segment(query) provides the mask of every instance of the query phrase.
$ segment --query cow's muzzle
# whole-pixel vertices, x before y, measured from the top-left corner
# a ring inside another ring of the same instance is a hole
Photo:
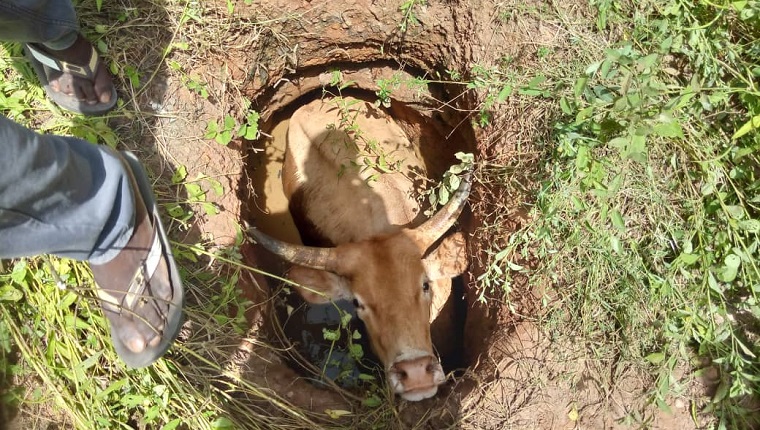
[[[395,393],[399,394],[404,399],[410,401],[417,401],[434,396],[437,392],[438,385],[442,384],[445,380],[444,373],[439,361],[435,357],[430,355],[395,362],[388,371],[388,375],[389,381]]]

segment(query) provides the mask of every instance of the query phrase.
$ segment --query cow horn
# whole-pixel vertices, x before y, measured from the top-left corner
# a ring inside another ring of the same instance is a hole
[[[278,240],[262,232],[254,227],[249,227],[247,231],[257,242],[276,255],[289,262],[298,265],[320,270],[334,271],[337,263],[337,256],[334,248],[328,248],[312,247],[301,245],[297,245]]]
[[[461,213],[467,201],[471,189],[472,181],[472,170],[469,170],[462,180],[458,188],[450,199],[436,214],[421,225],[414,229],[425,249],[432,245],[437,240],[454,224]]]

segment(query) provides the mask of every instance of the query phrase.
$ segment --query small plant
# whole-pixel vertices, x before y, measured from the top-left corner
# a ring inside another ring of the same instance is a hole
[[[189,228],[189,220],[193,217],[194,213],[191,209],[185,209],[185,204],[198,204],[208,216],[219,214],[219,208],[214,204],[207,201],[207,190],[201,185],[205,185],[209,188],[218,196],[223,196],[224,190],[220,182],[212,178],[202,174],[198,174],[195,179],[188,181],[186,166],[180,165],[172,176],[172,183],[176,185],[182,185],[187,195],[187,199],[183,202],[172,202],[167,205],[167,211],[170,216],[179,222],[185,228]]]
[[[423,199],[426,195],[430,205],[429,209],[425,211],[425,216],[432,216],[437,210],[438,206],[442,206],[446,204],[454,193],[459,188],[462,179],[461,176],[472,171],[474,163],[474,155],[470,153],[457,152],[455,156],[461,163],[452,165],[444,174],[442,179],[438,186],[429,189],[422,193]]]
[[[259,138],[260,134],[258,122],[259,122],[260,117],[259,113],[255,111],[252,111],[247,114],[245,123],[241,124],[238,130],[237,135],[247,140],[255,140]]]
[[[401,84],[400,78],[398,74],[394,74],[390,79],[381,79],[377,80],[377,84],[379,89],[375,92],[379,100],[375,104],[377,107],[382,106],[386,108],[390,108],[391,102],[390,96],[394,90],[398,89]]]
[[[207,88],[206,89],[207,84],[193,77],[182,77],[186,87],[200,96],[204,99],[208,99],[209,95]]]
[[[209,139],[213,139],[218,143],[225,146],[231,142],[234,135],[235,131],[238,126],[235,118],[228,114],[224,118],[223,122],[221,124],[214,120],[207,123],[205,138]]]
[[[334,329],[323,328],[323,338],[331,343],[331,347],[327,357],[332,357],[334,352],[339,347],[341,351],[336,355],[349,358],[326,360],[322,372],[324,378],[327,365],[342,368],[335,381],[347,386],[352,386],[365,392],[362,403],[367,407],[376,407],[382,404],[381,398],[383,390],[378,384],[378,379],[371,373],[375,370],[375,365],[366,362],[364,348],[360,342],[362,338],[361,333],[350,325],[354,315],[336,306],[340,316],[340,324]],[[342,346],[337,346],[340,341]],[[341,342],[341,338],[346,340]]]
[[[349,139],[348,144],[353,145],[357,153],[359,161],[348,166],[344,165],[338,173],[341,177],[348,168],[378,171],[368,177],[367,184],[376,181],[381,173],[386,173],[400,170],[402,160],[395,160],[387,153],[380,146],[376,140],[365,135],[356,121],[357,116],[361,114],[361,110],[356,108],[364,102],[357,99],[345,99],[341,94],[342,90],[351,86],[354,82],[341,82],[342,76],[338,73],[333,73],[333,83],[336,87],[337,95],[332,93],[326,89],[323,89],[323,95],[332,95],[332,101],[339,110],[339,119],[338,124],[327,124],[328,129],[336,129],[345,132]]]
[[[402,33],[405,33],[407,30],[409,25],[415,26],[420,24],[418,19],[414,10],[416,6],[425,5],[427,4],[427,0],[404,0],[400,7],[400,10],[403,14],[401,22],[399,24],[399,28]]]

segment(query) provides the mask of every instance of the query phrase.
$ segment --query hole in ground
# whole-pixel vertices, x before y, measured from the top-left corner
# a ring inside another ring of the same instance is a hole
[[[373,371],[354,367],[350,343],[361,345],[361,352],[372,362],[366,334],[350,302],[342,301],[326,305],[306,305],[295,292],[283,295],[273,294],[277,298],[274,315],[279,322],[272,325],[270,335],[281,336],[296,347],[298,354],[290,355],[290,364],[301,372],[321,373],[350,387],[355,384],[359,374]],[[262,119],[263,138],[253,144],[248,159],[247,170],[255,196],[248,202],[246,220],[277,239],[291,243],[310,242],[308,235],[298,229],[289,210],[282,184],[282,169],[285,156],[286,137],[291,115],[300,107],[323,96],[322,90],[311,90]],[[427,179],[437,183],[449,166],[457,162],[454,155],[458,151],[473,152],[475,147],[473,132],[455,111],[422,111],[393,98],[390,109],[384,110],[401,128],[416,148],[427,169]],[[484,308],[468,306],[472,296],[465,291],[465,284],[459,276],[453,284],[451,298],[446,305],[449,318],[438,318],[432,327],[433,342],[446,373],[460,371],[472,364],[481,351],[465,351],[467,345],[477,344],[465,339],[488,337],[482,330],[492,325],[482,322],[489,319]],[[277,275],[284,275],[288,266],[275,256],[257,247],[249,264]],[[327,339],[337,336],[335,330],[345,313],[354,314],[351,324],[339,335],[344,342],[343,348]],[[378,98],[370,92],[359,90],[343,90],[341,96],[373,101]],[[270,279],[271,291],[280,291],[281,283]],[[474,228],[471,222],[461,222],[470,230]],[[466,326],[477,331],[466,333]],[[352,339],[358,332],[360,339]]]

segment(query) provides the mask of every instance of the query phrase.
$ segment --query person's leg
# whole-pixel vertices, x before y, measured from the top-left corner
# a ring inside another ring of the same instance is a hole
[[[166,235],[160,222],[147,177],[142,167],[130,153],[124,154],[74,138],[37,134],[0,115],[0,258],[11,258],[51,253],[89,262],[105,314],[110,322],[114,346],[120,357],[131,367],[142,367],[154,362],[167,350],[177,335],[181,324],[183,289]]]
[[[134,197],[120,160],[97,146],[76,138],[38,134],[0,116],[0,237],[0,259],[43,254],[54,254],[98,264],[112,259],[131,235],[134,219]]]
[[[57,50],[68,48],[74,44],[79,28],[77,17],[70,0],[2,0],[0,4],[0,40],[30,43],[41,43],[50,49]]]
[[[49,97],[64,109],[85,114],[102,114],[114,107],[117,97],[110,75],[94,48],[79,32],[79,26],[75,11],[69,0],[2,0],[0,4],[0,41],[14,41],[24,43],[26,53]]]

